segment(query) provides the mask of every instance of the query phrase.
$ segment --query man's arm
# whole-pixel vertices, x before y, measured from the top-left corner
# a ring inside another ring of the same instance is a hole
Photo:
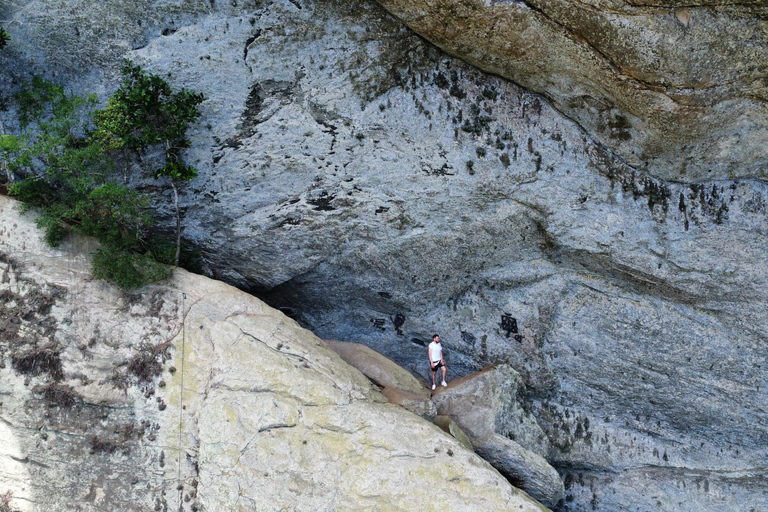
[[[428,349],[428,354],[430,365],[433,369],[434,367],[434,365],[432,357],[432,350],[431,345]]]

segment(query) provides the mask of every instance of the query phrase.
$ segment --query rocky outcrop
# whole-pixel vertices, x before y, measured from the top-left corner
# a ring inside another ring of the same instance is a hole
[[[378,0],[383,6],[440,48],[494,74],[498,74],[545,95],[559,110],[575,120],[594,137],[632,165],[663,179],[694,182],[704,179],[743,177],[768,177],[765,170],[768,154],[764,142],[768,136],[768,90],[765,86],[768,42],[764,29],[768,8],[761,2],[658,2],[607,0],[587,3],[575,0],[539,0],[490,2],[478,0]]]
[[[516,371],[506,364],[500,364],[487,367],[477,372],[451,382],[449,387],[436,390],[433,398],[439,414],[451,416],[473,439],[483,439],[495,433],[514,440],[527,449],[546,457],[551,449],[548,439],[531,413],[529,404],[525,396],[525,385]]]
[[[207,274],[252,291],[324,338],[360,340],[426,379],[426,344],[436,330],[444,340],[450,382],[496,361],[511,365],[525,382],[525,398],[553,448],[548,457],[566,481],[565,511],[618,512],[632,506],[665,512],[732,512],[764,508],[768,437],[754,426],[768,423],[765,374],[768,313],[766,218],[768,187],[759,179],[684,180],[696,173],[666,181],[627,164],[599,142],[635,144],[642,136],[626,139],[621,121],[603,112],[605,133],[596,141],[542,97],[440,52],[368,0],[195,2],[57,2],[30,0],[0,6],[13,40],[0,55],[0,85],[6,92],[33,70],[64,81],[77,91],[113,91],[121,57],[127,57],[179,85],[205,92],[204,114],[192,135],[188,157],[200,173],[181,193],[186,242],[200,251],[201,267]],[[691,11],[687,34],[695,34],[701,13],[731,24],[730,11],[764,8],[757,4],[717,5]],[[710,125],[725,159],[740,152],[716,123]],[[762,148],[730,167],[738,175],[750,175]],[[743,141],[760,134],[758,114],[744,119]],[[172,226],[167,198],[155,197],[163,221]],[[745,53],[763,44],[758,36],[732,48]],[[494,2],[496,9],[525,9],[520,3]],[[563,64],[557,73],[582,73]],[[587,7],[559,2],[564,10]]]
[[[0,493],[10,492],[12,510],[33,511],[51,510],[126,511],[167,510],[414,510],[432,507],[437,493],[441,505],[453,510],[547,510],[508,483],[484,461],[430,423],[387,402],[361,373],[346,364],[318,338],[264,303],[225,284],[177,270],[172,281],[125,295],[88,274],[89,241],[74,238],[58,249],[45,247],[30,215],[20,216],[15,203],[0,196],[0,249],[2,337],[0,341],[0,432],[3,440],[0,450]]]
[[[516,372],[507,365],[497,365],[454,381],[447,388],[441,387],[431,392],[434,399],[430,400],[428,391],[409,373],[390,359],[361,344],[332,340],[324,341],[347,362],[358,369],[376,384],[383,387],[382,394],[390,401],[426,418],[434,418],[433,422],[469,449],[474,449],[506,477],[512,483],[549,507],[557,505],[564,497],[563,483],[558,473],[545,459],[550,449],[546,436],[530,412],[524,410],[524,384]]]
[[[512,483],[549,507],[555,507],[564,499],[564,485],[557,471],[541,456],[524,448],[514,441],[497,434],[492,434],[482,439],[474,439],[472,443],[475,451],[498,470]]]
[[[506,364],[486,368],[481,371],[451,382],[450,386],[434,392],[433,400],[440,415],[450,417],[468,435],[475,450],[517,486],[549,507],[553,507],[565,497],[563,483],[557,472],[546,460],[550,450],[548,440],[530,412],[525,410],[524,385],[517,373]]]

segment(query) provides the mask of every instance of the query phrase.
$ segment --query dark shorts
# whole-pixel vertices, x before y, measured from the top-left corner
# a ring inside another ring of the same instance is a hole
[[[436,372],[439,368],[444,366],[442,362],[440,360],[439,362],[435,363],[431,370],[434,372]]]

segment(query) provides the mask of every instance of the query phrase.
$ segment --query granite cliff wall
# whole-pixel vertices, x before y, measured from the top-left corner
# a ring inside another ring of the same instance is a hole
[[[524,377],[527,402],[552,442],[548,460],[560,470],[567,488],[562,510],[759,510],[764,504],[766,464],[766,296],[766,185],[761,176],[762,149],[734,149],[727,134],[761,138],[761,116],[738,106],[758,99],[725,101],[749,123],[705,120],[718,111],[708,91],[690,93],[703,99],[691,132],[681,128],[675,136],[649,127],[653,120],[610,125],[622,111],[569,111],[550,89],[537,88],[553,101],[470,66],[430,45],[374,3],[360,0],[232,2],[145,2],[130,8],[115,2],[1,4],[15,43],[2,56],[6,89],[31,69],[61,78],[77,90],[106,92],[115,87],[120,57],[127,57],[179,85],[205,92],[207,99],[188,156],[202,172],[183,192],[185,239],[201,251],[204,272],[261,296],[322,337],[363,342],[425,376],[424,345],[437,330],[446,342],[452,375],[459,376],[494,362],[508,362]],[[743,24],[760,32],[762,6],[717,6],[689,14],[689,37],[712,19],[731,27],[731,13],[741,8]],[[679,149],[687,136],[696,144],[723,141],[710,176],[680,162],[688,154],[715,154]],[[564,59],[557,72],[607,87],[616,81]],[[647,167],[630,156],[635,144],[652,139],[670,142]],[[532,16],[562,17],[562,26],[577,24],[570,1],[558,7],[544,3]],[[728,55],[737,75],[747,65],[744,47]],[[632,19],[681,23],[658,13]],[[494,9],[523,9],[522,4],[497,2]],[[639,95],[664,99],[669,93],[652,89]],[[605,29],[607,48],[621,42]],[[655,99],[637,103],[655,112]],[[571,45],[575,31],[562,29]],[[651,34],[639,24],[631,33]],[[612,24],[624,23],[613,10]]]

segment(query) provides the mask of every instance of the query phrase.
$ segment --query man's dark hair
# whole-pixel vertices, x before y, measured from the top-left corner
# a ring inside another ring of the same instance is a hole
[[[434,339],[439,337],[439,336],[438,334],[434,334],[432,338],[434,341]]]

